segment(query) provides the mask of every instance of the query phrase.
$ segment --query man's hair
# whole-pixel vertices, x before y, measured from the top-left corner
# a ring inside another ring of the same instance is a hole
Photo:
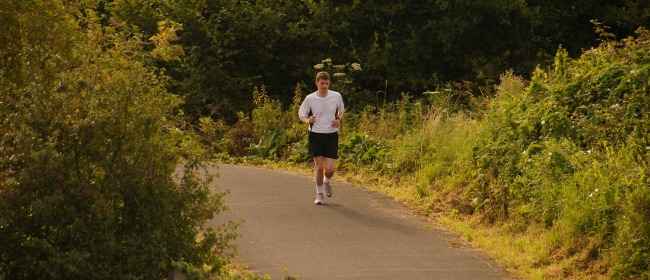
[[[321,71],[316,74],[316,82],[318,82],[320,80],[330,80],[330,76],[329,73],[325,72],[326,71]]]

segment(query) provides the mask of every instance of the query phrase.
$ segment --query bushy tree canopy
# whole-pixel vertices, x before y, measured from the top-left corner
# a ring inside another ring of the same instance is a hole
[[[526,77],[539,65],[544,69],[551,63],[557,47],[561,44],[572,57],[598,44],[592,19],[610,27],[612,32],[622,37],[630,36],[638,27],[650,25],[650,3],[637,0],[615,1],[592,0],[577,1],[534,1],[426,0],[378,1],[366,0],[344,1],[248,1],[217,0],[147,1],[116,0],[105,3],[108,14],[138,27],[148,36],[154,35],[157,21],[168,19],[183,24],[179,42],[187,55],[181,63],[176,62],[164,64],[175,81],[172,91],[187,97],[184,109],[192,118],[213,114],[233,120],[238,110],[250,111],[253,107],[248,98],[255,86],[266,86],[270,96],[286,105],[290,104],[295,83],[310,83],[316,70],[312,66],[329,57],[338,63],[360,63],[364,70],[355,79],[357,95],[363,96],[365,104],[371,103],[377,91],[388,91],[390,100],[398,100],[402,92],[409,92],[415,96],[451,81],[465,80],[481,85],[494,85],[500,74],[510,69]]]
[[[180,123],[174,112],[180,100],[166,90],[167,78],[146,62],[150,58],[143,46],[149,44],[123,22],[111,19],[104,27],[93,10],[99,4],[94,1],[33,1],[11,0],[0,3],[0,62],[0,241],[0,279],[148,279],[164,277],[174,263],[220,271],[223,260],[219,251],[226,245],[227,233],[201,229],[205,221],[222,209],[221,194],[212,195],[205,182],[195,175],[200,152],[188,134],[179,130]]]

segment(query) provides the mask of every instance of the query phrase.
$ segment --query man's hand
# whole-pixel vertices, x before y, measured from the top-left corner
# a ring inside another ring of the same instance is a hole
[[[341,120],[339,119],[334,119],[336,120],[332,121],[332,126],[336,128],[339,128],[341,125]]]
[[[315,123],[316,117],[314,116],[308,116],[310,117],[304,116],[306,117],[301,117],[300,120],[305,123],[310,125]]]

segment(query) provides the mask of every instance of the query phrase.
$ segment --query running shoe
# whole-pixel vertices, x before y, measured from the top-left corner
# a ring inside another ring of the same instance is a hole
[[[332,190],[332,186],[331,188],[330,182],[326,182],[325,184],[324,182],[325,190],[325,194],[328,196],[326,197],[331,197],[333,193]]]
[[[318,193],[317,196],[316,200],[313,202],[318,205],[322,205],[324,204],[324,200],[323,195],[322,193]]]

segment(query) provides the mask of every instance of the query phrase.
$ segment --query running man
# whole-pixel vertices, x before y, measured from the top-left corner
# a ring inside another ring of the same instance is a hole
[[[330,183],[331,178],[334,174],[338,155],[338,131],[341,125],[344,109],[344,105],[341,94],[338,92],[329,90],[330,82],[330,75],[326,72],[317,72],[315,84],[318,90],[306,96],[299,110],[299,116],[301,121],[309,125],[309,132],[308,141],[309,151],[314,160],[315,168],[316,192],[317,196],[314,203],[318,205],[324,204],[324,194],[331,198],[332,190]]]

